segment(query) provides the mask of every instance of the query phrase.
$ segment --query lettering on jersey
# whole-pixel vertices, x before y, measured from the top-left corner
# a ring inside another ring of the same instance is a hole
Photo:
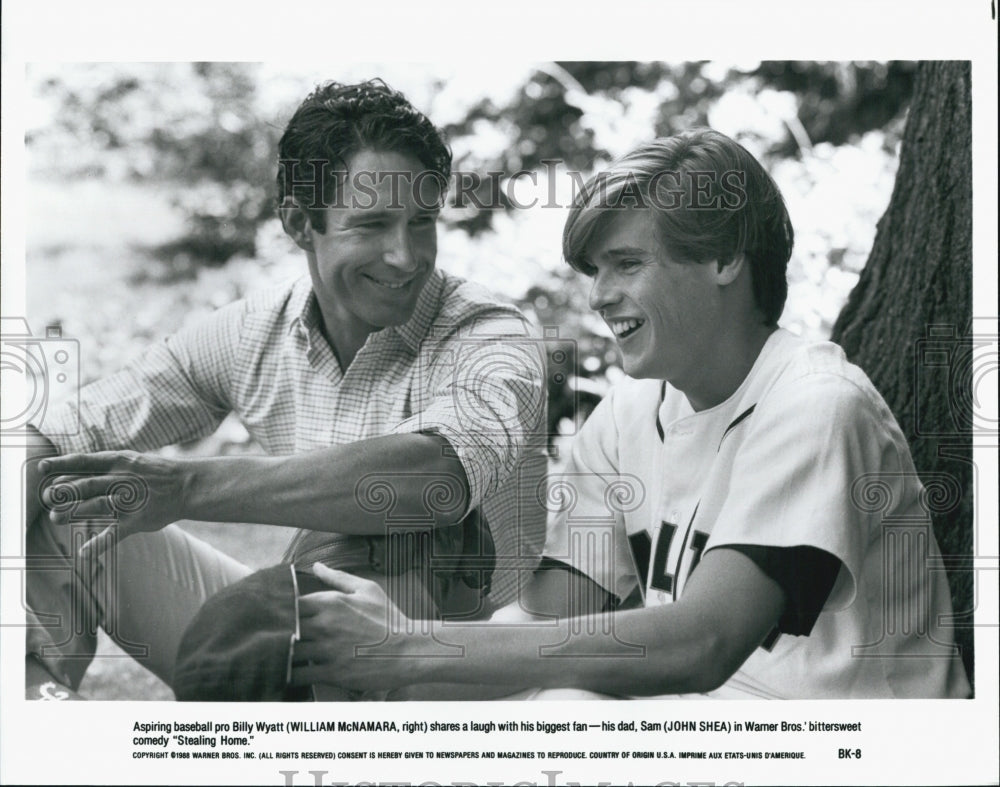
[[[693,572],[700,561],[705,545],[708,539],[708,534],[696,529],[692,535],[690,547],[693,553],[687,574],[688,578]]]
[[[666,571],[671,543],[678,528],[676,524],[662,521],[659,536],[657,540],[649,577],[648,584],[651,589],[660,590],[672,593],[674,585],[674,576]]]
[[[659,413],[659,409],[662,405],[665,398],[666,384],[665,380],[661,385],[659,401],[656,412],[655,424],[660,441],[663,442],[665,437],[664,429],[660,420]]]
[[[649,533],[644,530],[628,536],[629,543],[634,565],[638,576],[640,580],[640,586],[644,595],[647,582],[649,569],[651,548],[651,539]]]
[[[696,505],[684,536],[684,540],[677,556],[673,573],[667,570],[670,560],[671,546],[680,527],[676,524],[662,520],[655,546],[651,547],[651,539],[647,531],[632,534],[628,537],[633,560],[638,575],[648,589],[670,593],[675,601],[683,583],[678,581],[686,557],[688,562],[684,575],[685,583],[699,563],[703,552],[709,538],[709,534],[691,527],[699,509]],[[650,561],[651,548],[654,553]]]
[[[688,579],[701,558],[704,547],[708,539],[708,534],[697,530],[692,531],[692,525],[697,512],[697,505],[691,518],[676,563],[675,576],[680,576],[687,550],[691,549],[692,553],[684,582]],[[673,601],[677,600],[681,582],[675,582],[672,595]]]

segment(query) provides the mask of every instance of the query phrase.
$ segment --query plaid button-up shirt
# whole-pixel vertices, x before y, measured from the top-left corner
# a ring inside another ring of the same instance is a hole
[[[436,271],[426,285],[409,322],[372,333],[345,372],[321,332],[321,316],[308,276],[280,290],[256,294],[218,310],[211,317],[164,340],[116,374],[82,388],[78,401],[53,409],[38,428],[64,453],[130,449],[144,451],[208,435],[232,411],[268,454],[284,455],[396,433],[436,433],[450,442],[466,472],[473,507],[481,506],[496,542],[497,566],[491,598],[495,604],[513,600],[518,570],[531,569],[544,541],[545,413],[544,354],[522,315],[478,286]],[[376,484],[368,504],[379,504]],[[387,523],[392,523],[391,503],[385,504]]]

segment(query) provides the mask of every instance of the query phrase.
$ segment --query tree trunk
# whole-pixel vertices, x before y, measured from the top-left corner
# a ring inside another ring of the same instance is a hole
[[[917,69],[913,96],[901,148],[900,164],[890,204],[881,220],[868,262],[834,327],[832,339],[842,345],[849,358],[864,369],[891,408],[909,442],[916,468],[928,490],[927,501],[937,539],[945,556],[955,613],[955,634],[971,681],[973,660],[973,575],[971,564],[973,541],[972,384],[974,343],[972,335],[972,200],[970,63],[965,61],[922,62]]]

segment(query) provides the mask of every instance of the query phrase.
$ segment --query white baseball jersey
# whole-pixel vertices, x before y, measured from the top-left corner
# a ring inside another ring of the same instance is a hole
[[[624,379],[602,400],[575,439],[565,475],[550,480],[550,500],[561,500],[560,509],[550,517],[545,555],[579,569],[621,600],[640,590],[645,606],[674,603],[704,553],[719,546],[813,547],[834,556],[841,564],[836,580],[808,635],[775,632],[712,697],[965,697],[970,685],[941,618],[952,612],[948,584],[907,444],[885,402],[860,369],[849,362],[835,344],[807,342],[781,329],[771,335],[747,378],[730,398],[714,408],[694,413],[684,394],[659,381]]]

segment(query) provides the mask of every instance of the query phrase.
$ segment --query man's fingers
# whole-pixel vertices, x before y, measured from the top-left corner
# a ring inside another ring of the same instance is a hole
[[[121,476],[111,475],[94,475],[80,476],[60,475],[46,481],[46,485],[42,495],[43,502],[50,506],[97,497],[105,497],[114,484],[121,481]]]
[[[38,465],[41,472],[51,474],[60,473],[101,472],[112,469],[113,465],[121,458],[120,452],[107,451],[107,452],[69,454],[42,459]]]
[[[306,618],[318,615],[328,608],[338,593],[346,595],[351,595],[362,591],[374,589],[378,593],[382,593],[381,587],[376,583],[337,569],[332,569],[316,562],[312,568],[314,574],[332,589],[325,590],[303,595],[299,597],[299,608],[300,618]]]
[[[72,521],[81,522],[90,519],[108,519],[112,511],[107,497],[101,496],[82,500],[76,503],[72,497],[69,502],[57,503],[49,513],[50,520],[56,524],[66,524]]]
[[[334,614],[338,614],[347,595],[340,591],[328,590],[330,591],[319,591],[298,597],[298,603],[301,632],[309,631],[319,635],[324,629],[324,623],[317,620],[313,623],[310,619],[323,617],[324,613],[334,610]]]
[[[299,662],[309,661],[315,664],[320,664],[326,662],[329,657],[329,643],[323,643],[319,641],[312,641],[300,640],[295,643],[293,653],[294,661]]]
[[[311,567],[314,575],[334,589],[346,593],[355,593],[374,583],[343,571],[330,568],[320,563],[316,563]]]
[[[299,613],[300,621],[320,615],[330,606],[331,600],[334,595],[333,591],[322,591],[305,595],[299,597]]]

